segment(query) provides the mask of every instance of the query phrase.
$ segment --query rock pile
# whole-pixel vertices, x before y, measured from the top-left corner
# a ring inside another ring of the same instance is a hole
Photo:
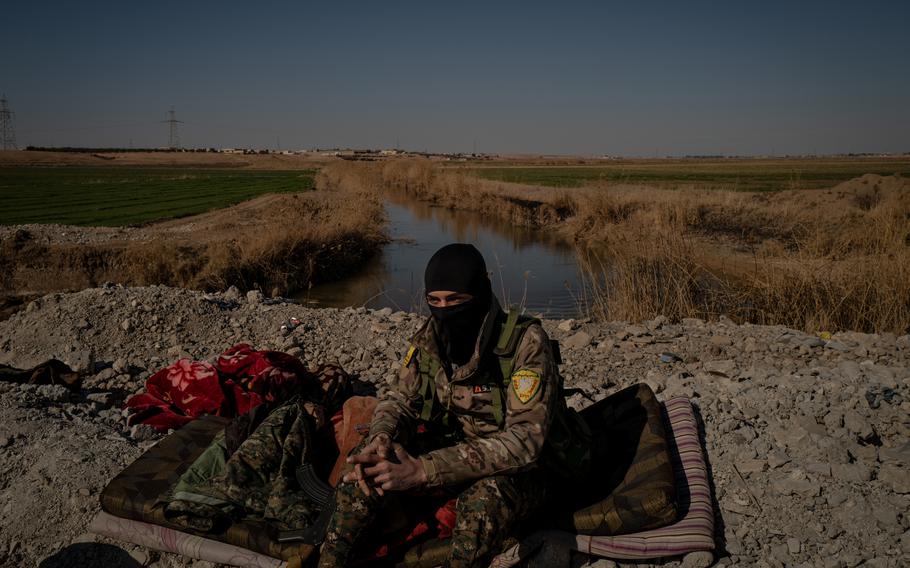
[[[647,382],[661,398],[688,396],[699,408],[718,507],[718,565],[853,567],[909,565],[910,550],[910,336],[845,333],[819,337],[784,328],[686,320],[676,323],[660,318],[642,323],[544,322],[548,332],[561,343],[567,385],[585,390],[568,400],[578,408],[636,382]],[[235,343],[246,342],[257,348],[285,350],[309,362],[334,361],[382,389],[394,374],[421,316],[388,310],[309,309],[293,303],[230,290],[218,295],[162,287],[128,288],[108,287],[42,297],[0,326],[0,362],[25,368],[55,357],[88,374],[80,395],[55,386],[0,386],[0,565],[98,565],[128,557],[136,566],[212,566],[205,563],[87,536],[84,529],[98,508],[98,492],[123,467],[159,438],[155,432],[143,427],[127,428],[120,408],[125,397],[140,390],[149,374],[180,357],[211,358]],[[702,567],[711,561],[701,556],[666,564]],[[583,565],[590,560],[576,554],[573,565]],[[591,564],[610,567],[611,561],[599,560]],[[302,323],[288,325],[293,316]]]

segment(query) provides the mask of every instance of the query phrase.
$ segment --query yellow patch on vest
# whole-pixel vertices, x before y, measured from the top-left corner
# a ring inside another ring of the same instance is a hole
[[[411,345],[408,350],[403,362],[403,366],[406,367],[411,361],[416,351],[416,348],[412,345]]]
[[[511,380],[513,389],[518,399],[524,404],[528,403],[536,396],[540,389],[540,385],[541,381],[540,374],[535,371],[525,369],[521,369],[512,374]]]

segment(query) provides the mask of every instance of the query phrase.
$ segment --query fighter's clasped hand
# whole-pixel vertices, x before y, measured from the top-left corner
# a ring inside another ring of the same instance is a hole
[[[367,496],[374,488],[381,497],[387,490],[402,491],[424,485],[427,479],[425,470],[420,460],[412,456],[399,444],[391,441],[387,434],[379,434],[364,447],[360,453],[347,458],[348,463],[354,464],[353,470],[344,476],[343,481],[349,483],[356,483]]]

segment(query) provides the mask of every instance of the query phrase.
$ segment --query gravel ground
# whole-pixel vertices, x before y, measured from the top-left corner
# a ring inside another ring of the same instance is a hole
[[[693,399],[704,422],[705,442],[718,504],[718,552],[714,565],[771,566],[907,566],[910,556],[910,336],[840,333],[825,339],[784,328],[686,320],[675,324],[659,318],[646,322],[546,321],[545,328],[562,344],[566,382],[598,399],[636,382],[648,382],[661,398],[685,394]],[[258,292],[210,294],[163,287],[127,288],[113,286],[41,297],[0,325],[0,362],[26,368],[56,356],[87,375],[82,393],[72,394],[60,387],[0,384],[0,566],[99,566],[212,567],[211,563],[194,561],[88,535],[85,528],[99,508],[98,495],[108,481],[156,440],[146,431],[127,428],[120,409],[125,398],[141,389],[146,377],[179,357],[210,358],[237,342],[292,352],[309,362],[333,361],[381,387],[397,368],[409,335],[420,325],[420,316],[387,310],[308,309],[286,301],[265,299]],[[305,322],[288,336],[279,334],[280,325],[293,315]],[[694,555],[664,565],[707,566],[711,560]],[[579,394],[569,400],[576,408],[590,403]],[[590,560],[576,554],[573,565],[585,565]],[[601,568],[615,564],[603,560],[590,563]]]

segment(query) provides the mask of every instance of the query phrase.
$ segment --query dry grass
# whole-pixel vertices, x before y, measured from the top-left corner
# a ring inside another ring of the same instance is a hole
[[[6,294],[76,290],[112,281],[133,285],[159,284],[220,291],[234,284],[243,289],[259,288],[270,294],[286,294],[319,282],[330,281],[354,270],[384,242],[384,210],[375,193],[368,194],[352,190],[324,190],[288,195],[269,195],[228,208],[197,216],[150,225],[124,239],[79,245],[34,242],[25,236],[0,241],[0,264],[9,267],[0,283]]]
[[[428,161],[394,161],[351,168],[346,164],[328,167],[337,183],[367,190],[403,189],[417,198],[447,207],[471,210],[510,222],[553,230],[576,243],[595,291],[594,312],[600,318],[638,321],[663,315],[673,318],[693,317],[710,318],[723,314],[740,321],[784,325],[809,331],[838,330],[906,333],[910,327],[910,182],[902,177],[867,175],[828,189],[753,193],[737,191],[702,190],[684,186],[676,189],[610,184],[574,189],[546,188],[483,180],[461,172],[444,170]]]

